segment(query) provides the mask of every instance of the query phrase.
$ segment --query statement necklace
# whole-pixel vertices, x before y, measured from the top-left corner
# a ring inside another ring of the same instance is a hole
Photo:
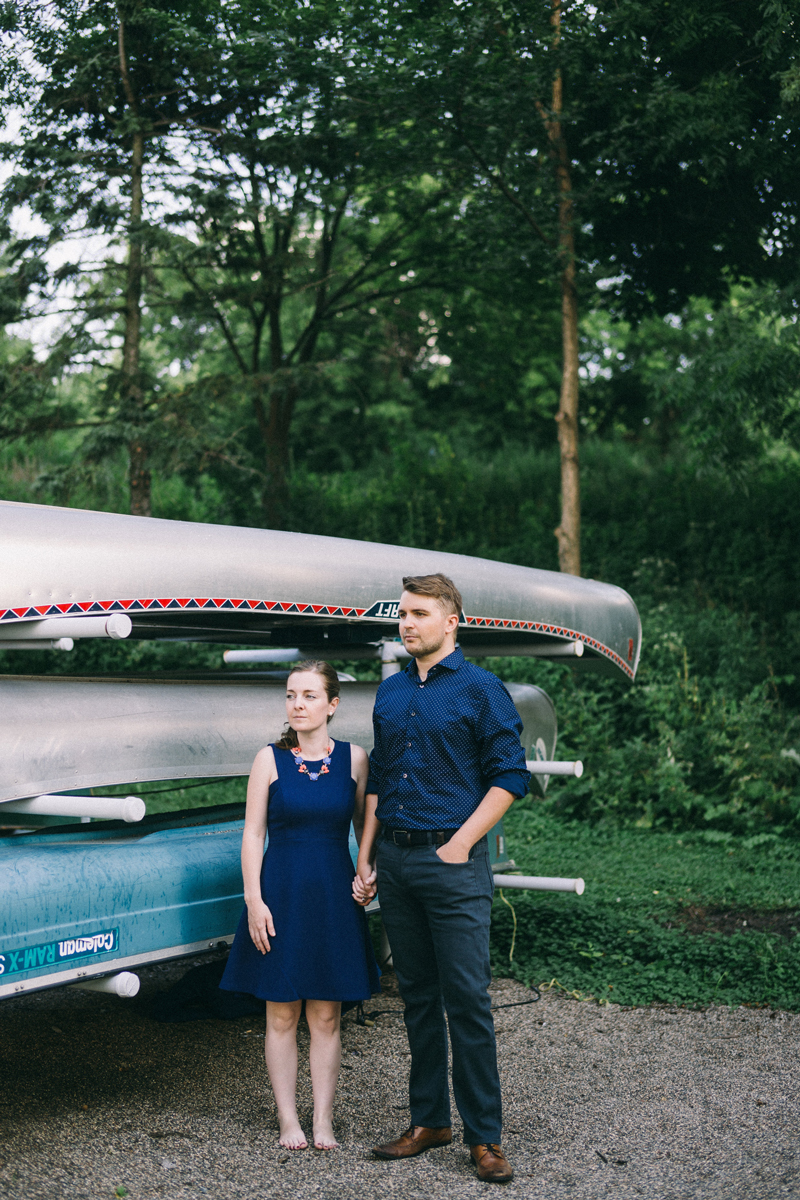
[[[329,773],[329,768],[333,746],[329,742],[325,755],[322,760],[322,766],[318,772],[311,772],[304,761],[302,761],[301,752],[300,748],[289,747],[298,765],[298,772],[307,774],[310,780],[315,781],[319,779],[320,775]]]

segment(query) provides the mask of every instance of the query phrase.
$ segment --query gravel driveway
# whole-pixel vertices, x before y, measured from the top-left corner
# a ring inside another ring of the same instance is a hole
[[[496,1019],[506,1110],[505,1146],[517,1175],[507,1187],[478,1183],[456,1129],[454,1145],[402,1163],[388,1164],[371,1159],[369,1146],[399,1133],[407,1122],[406,1083],[409,1062],[398,997],[391,991],[369,1007],[395,1010],[360,1028],[350,1013],[343,1023],[344,1060],[338,1106],[339,1152],[284,1152],[277,1144],[275,1111],[265,1083],[262,1018],[163,1025],[150,1021],[136,1003],[63,988],[0,1004],[0,1196],[32,1198],[168,1197],[329,1198],[413,1197],[534,1196],[542,1200],[645,1196],[646,1200],[800,1198],[798,1067],[800,1015],[749,1009],[690,1012],[668,1008],[629,1010],[584,1003],[546,991],[540,1003],[497,1011]],[[145,995],[164,987],[188,967],[185,963],[140,971]],[[492,989],[497,1005],[526,997],[521,984],[499,979]],[[310,1132],[311,1097],[306,1068],[301,1072],[300,1118]]]

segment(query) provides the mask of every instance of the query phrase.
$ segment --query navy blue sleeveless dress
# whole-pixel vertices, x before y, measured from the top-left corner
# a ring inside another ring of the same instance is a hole
[[[379,989],[379,974],[363,909],[352,898],[353,867],[348,844],[356,785],[351,776],[350,743],[335,742],[328,773],[315,780],[300,772],[291,751],[273,748],[279,778],[270,785],[268,797],[268,843],[261,870],[261,893],[272,914],[276,935],[270,940],[271,950],[263,955],[255,948],[249,933],[246,907],[243,912],[220,985],[223,989],[251,994],[266,1001],[288,1002],[300,999],[360,1001]],[[320,763],[307,762],[310,771],[319,771]]]

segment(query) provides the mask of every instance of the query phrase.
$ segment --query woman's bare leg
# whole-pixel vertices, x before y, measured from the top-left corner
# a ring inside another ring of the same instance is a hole
[[[298,1001],[287,1003],[267,1002],[265,1049],[265,1060],[278,1111],[280,1127],[280,1145],[292,1150],[306,1148],[308,1143],[299,1123],[296,1106],[297,1048],[296,1033],[302,1002]]]
[[[310,1066],[314,1102],[313,1133],[314,1146],[319,1149],[333,1149],[339,1147],[332,1129],[333,1103],[340,1068],[341,1056],[340,1024],[341,1016],[341,1003],[332,1001],[306,1000],[306,1015],[310,1032]]]

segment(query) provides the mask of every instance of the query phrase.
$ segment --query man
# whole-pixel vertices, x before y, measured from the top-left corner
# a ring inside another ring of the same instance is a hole
[[[454,1095],[472,1158],[482,1181],[508,1182],[514,1173],[501,1148],[501,1099],[490,997],[489,930],[493,883],[486,835],[513,802],[527,792],[529,777],[520,740],[522,724],[507,691],[495,676],[467,662],[455,641],[462,605],[460,593],[448,577],[440,574],[405,578],[399,609],[399,633],[412,658],[406,670],[383,680],[376,699],[366,818],[354,886],[355,899],[366,904],[379,886],[382,914],[405,1007],[404,1017],[411,1051],[410,1128],[395,1140],[373,1150],[382,1159],[402,1159],[451,1142],[446,1011],[452,1047]]]

